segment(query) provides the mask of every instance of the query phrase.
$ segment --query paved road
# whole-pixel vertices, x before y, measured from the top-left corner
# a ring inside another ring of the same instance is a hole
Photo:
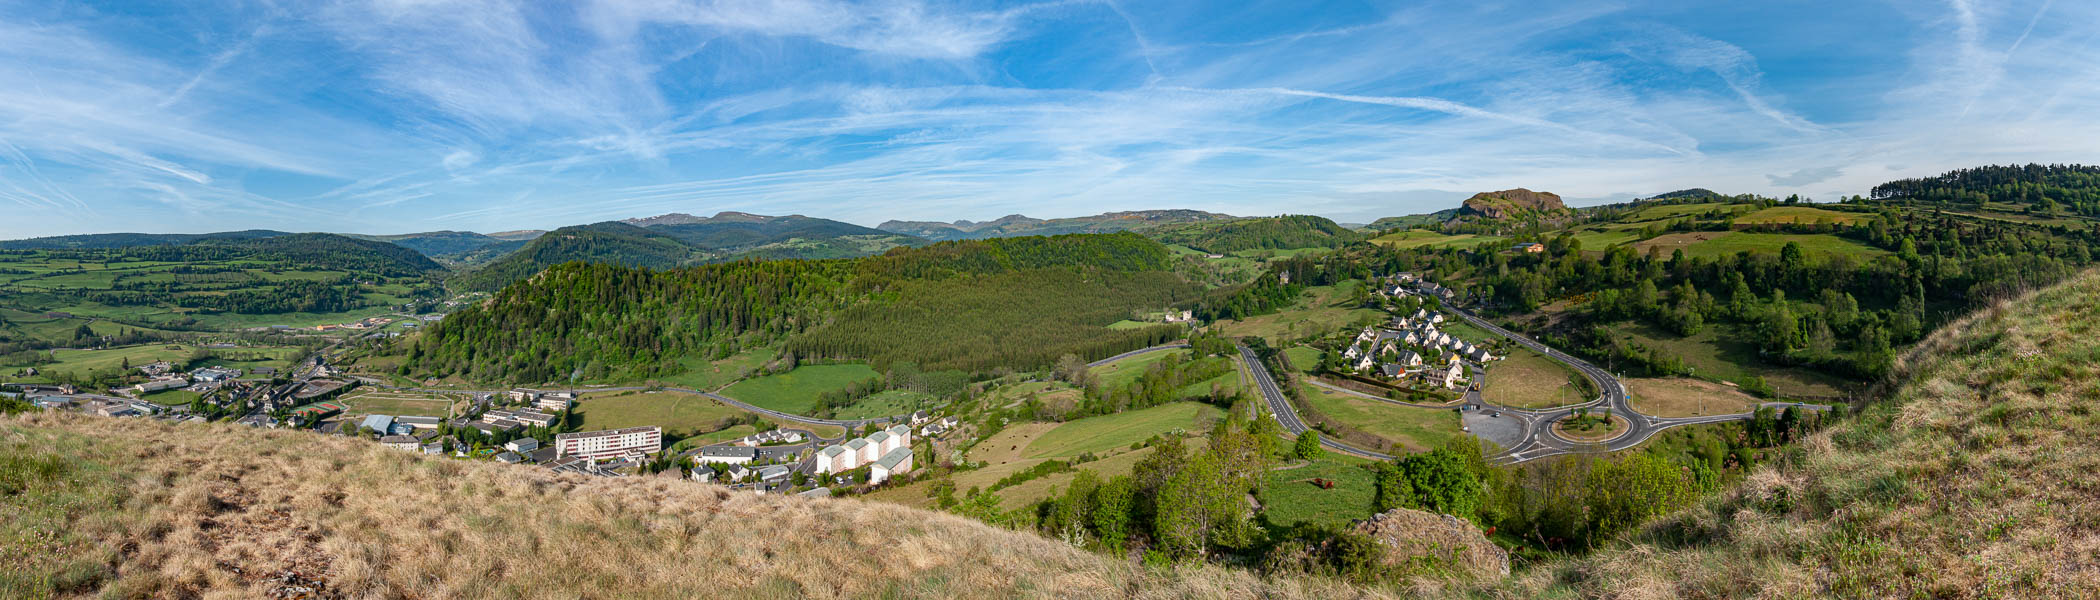
[[[1191,348],[1189,344],[1184,341],[1175,341],[1167,344],[1130,351],[1088,363],[1088,367],[1099,367],[1126,358],[1158,351]]]
[[[1250,348],[1240,344],[1238,348],[1241,358],[1263,395],[1270,413],[1285,430],[1293,434],[1300,434],[1310,429],[1300,418],[1266,368]],[[1392,460],[1394,456],[1359,448],[1330,439],[1324,435],[1320,438],[1322,445],[1333,450],[1376,460]]]
[[[1481,394],[1486,372],[1478,365],[1468,365],[1475,378],[1458,405],[1468,429],[1503,446],[1505,450],[1489,458],[1497,462],[1513,464],[1570,453],[1623,450],[1640,445],[1662,430],[1679,426],[1749,420],[1755,413],[1679,418],[1652,417],[1635,411],[1622,382],[1610,372],[1527,337],[1505,329],[1454,306],[1445,305],[1444,310],[1481,329],[1510,340],[1579,372],[1600,392],[1597,397],[1581,403],[1540,410],[1514,408],[1488,403]],[[1581,410],[1604,412],[1627,419],[1628,428],[1617,437],[1599,442],[1576,442],[1552,433],[1552,423],[1572,416]],[[1248,348],[1240,346],[1242,357],[1259,386],[1271,411],[1286,430],[1299,434],[1307,428],[1269,374]],[[1323,445],[1343,452],[1380,460],[1392,457],[1323,439]],[[1347,394],[1397,404],[1433,408],[1447,407],[1399,402],[1314,381],[1315,385]],[[1761,406],[1777,408],[1792,406],[1808,410],[1828,410],[1827,406],[1772,402]]]

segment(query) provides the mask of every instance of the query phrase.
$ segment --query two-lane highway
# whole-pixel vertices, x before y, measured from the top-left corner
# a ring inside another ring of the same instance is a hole
[[[1285,430],[1293,434],[1301,434],[1309,429],[1300,418],[1266,368],[1250,348],[1240,344],[1238,348],[1242,360],[1262,393],[1270,413]],[[1320,437],[1322,445],[1337,451],[1377,460],[1392,460],[1393,456],[1356,447],[1336,441],[1324,435]]]

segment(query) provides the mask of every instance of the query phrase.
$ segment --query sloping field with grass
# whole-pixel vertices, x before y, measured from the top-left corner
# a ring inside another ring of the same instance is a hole
[[[1159,434],[1179,430],[1191,433],[1202,433],[1223,416],[1223,411],[1210,405],[1192,402],[1178,402],[1150,408],[1076,420],[1062,424],[1036,438],[1023,448],[1027,456],[1035,458],[1071,457],[1087,452],[1103,452],[1143,441]]]
[[[147,420],[37,414],[0,418],[0,551],[0,597],[241,598],[300,597],[359,598],[788,598],[1384,598],[1320,579],[1269,579],[1247,571],[1205,566],[1154,569],[1092,553],[1036,535],[994,528],[965,518],[875,502],[754,495],[673,478],[590,478],[528,467],[443,459],[390,450],[362,440],[225,425],[171,425]]]
[[[1635,245],[1636,249],[1644,254],[1654,248],[1666,257],[1676,250],[1683,250],[1687,257],[1710,258],[1732,255],[1742,252],[1777,253],[1789,242],[1799,244],[1804,253],[1812,255],[1846,255],[1862,259],[1888,254],[1886,251],[1832,235],[1820,234],[1780,234],[1731,231],[1727,232],[1694,232],[1667,234],[1643,241]]]
[[[805,365],[786,372],[741,381],[722,390],[722,395],[760,407],[792,414],[809,415],[817,409],[818,394],[829,391],[843,389],[856,382],[875,378],[880,375],[871,367],[865,364],[833,364],[829,365]]]
[[[1870,216],[1865,213],[1843,212],[1820,208],[1803,206],[1774,206],[1735,218],[1735,223],[1739,225],[1770,224],[1822,224],[1849,225],[1867,220]]]
[[[2092,568],[2100,551],[2100,503],[2092,475],[2100,466],[2100,374],[2100,274],[2089,272],[2068,282],[1948,325],[1897,362],[1894,392],[1863,407],[1855,418],[1806,439],[1800,449],[1751,473],[1744,482],[1692,510],[1646,527],[1625,546],[1520,576],[1502,596],[1765,598],[1838,597],[1885,598],[2090,598],[2100,593],[2100,571]]]

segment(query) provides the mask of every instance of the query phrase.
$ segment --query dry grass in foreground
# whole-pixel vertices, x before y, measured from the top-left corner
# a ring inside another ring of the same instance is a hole
[[[686,481],[656,478],[597,479],[521,467],[426,458],[344,438],[220,425],[169,425],[142,420],[34,413],[0,421],[0,551],[0,597],[249,598],[307,589],[319,597],[363,598],[908,597],[971,598],[1040,597],[1075,598],[1342,598],[1379,596],[1323,580],[1268,580],[1244,571],[1207,566],[1160,571],[1113,560],[1034,535],[998,529],[960,517],[865,501],[758,496]]]
[[[1744,483],[1697,508],[1648,526],[1624,547],[1523,574],[1486,595],[1520,597],[1550,595],[1622,598],[1905,598],[2100,598],[2100,453],[2100,317],[2100,275],[2091,273],[1960,321],[1938,331],[1896,365],[1902,383],[1890,398],[1862,408],[1857,418],[1810,438],[1784,460],[1753,472]]]

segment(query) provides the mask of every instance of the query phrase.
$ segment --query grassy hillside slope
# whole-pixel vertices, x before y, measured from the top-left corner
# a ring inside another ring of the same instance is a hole
[[[682,480],[561,475],[534,468],[428,458],[350,439],[222,425],[177,425],[72,415],[32,415],[0,419],[0,552],[0,597],[276,597],[298,586],[318,591],[308,597],[441,598],[781,597],[1333,598],[1378,597],[1322,581],[1272,580],[1214,566],[1156,570],[1110,559],[1035,535],[997,529],[965,518],[867,501],[760,496]]]
[[[1750,475],[1743,484],[1691,511],[1648,527],[1626,546],[1558,567],[1536,570],[1513,582],[1520,597],[1572,586],[1580,596],[1636,598],[1685,597],[2093,597],[2100,588],[2100,572],[2091,568],[2100,552],[2100,498],[2091,474],[2100,468],[2100,440],[2090,433],[2100,427],[2100,402],[2100,272],[2088,272],[2057,286],[2005,303],[1942,328],[1897,363],[1895,391],[1847,424],[1810,437],[1795,453]]]

